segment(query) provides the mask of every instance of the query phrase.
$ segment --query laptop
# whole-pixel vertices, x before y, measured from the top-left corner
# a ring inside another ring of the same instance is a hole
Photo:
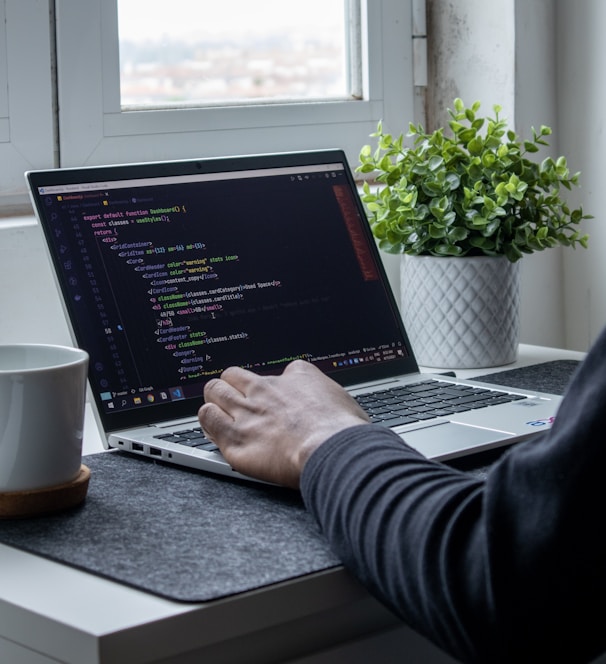
[[[350,391],[375,420],[393,428],[406,442],[431,459],[446,460],[525,440],[551,426],[561,397],[479,384],[472,381],[420,373],[343,151],[319,151],[30,171],[25,176],[44,236],[75,344],[90,354],[89,383],[93,407],[106,447],[233,477],[244,477],[234,471],[200,429],[196,417],[206,382],[234,364],[262,373],[279,373],[296,357],[310,361]],[[437,411],[429,406],[435,392],[441,392]]]

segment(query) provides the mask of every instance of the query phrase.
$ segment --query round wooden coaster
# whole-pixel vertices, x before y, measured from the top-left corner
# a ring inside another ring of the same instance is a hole
[[[82,464],[78,477],[69,483],[28,491],[0,492],[0,518],[21,518],[45,515],[76,506],[85,500],[90,477],[90,469]]]

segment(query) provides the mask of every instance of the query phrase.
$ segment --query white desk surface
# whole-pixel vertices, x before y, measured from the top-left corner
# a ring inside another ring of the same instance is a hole
[[[393,627],[392,617],[340,568],[208,604],[184,604],[166,600],[0,544],[0,661],[12,663],[71,662],[75,664],[157,662],[268,662],[269,654],[284,653],[280,661],[302,662],[338,661],[316,657],[299,659],[312,638],[318,646],[335,644],[344,639],[354,639],[364,632]],[[507,366],[473,371],[457,371],[458,377],[468,377],[558,359],[583,359],[584,353],[521,345],[518,362]],[[102,451],[101,439],[89,407],[86,419],[84,454]],[[431,661],[452,661],[436,655]]]

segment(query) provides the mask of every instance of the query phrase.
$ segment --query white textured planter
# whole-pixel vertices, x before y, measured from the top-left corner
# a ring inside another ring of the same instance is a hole
[[[516,361],[519,335],[519,262],[512,263],[504,257],[443,258],[428,256],[404,256],[401,265],[401,293],[402,317],[418,362],[421,366],[452,368],[479,368],[507,364]]]

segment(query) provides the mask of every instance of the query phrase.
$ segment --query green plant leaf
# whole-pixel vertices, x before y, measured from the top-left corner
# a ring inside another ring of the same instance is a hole
[[[443,165],[444,161],[443,157],[440,155],[433,155],[428,159],[427,166],[430,171],[435,171]]]
[[[471,154],[477,155],[481,154],[484,148],[484,141],[480,138],[475,136],[475,131],[474,136],[469,142],[467,146],[468,149]]]
[[[458,226],[449,230],[447,234],[448,239],[451,243],[456,244],[461,242],[467,238],[469,234],[469,230],[462,227]]]
[[[404,134],[394,135],[386,131],[381,120],[372,136],[376,144],[362,146],[356,171],[374,177],[380,185],[380,191],[363,182],[361,195],[372,231],[382,249],[389,252],[434,255],[505,255],[513,262],[523,255],[555,246],[587,247],[587,234],[580,234],[579,223],[592,217],[579,209],[570,209],[563,194],[579,184],[580,173],[570,174],[565,156],[534,161],[552,131],[545,125],[531,129],[532,140],[522,140],[500,115],[501,106],[494,104],[492,115],[480,116],[480,101],[468,107],[458,97],[448,111],[450,118],[447,129],[441,127],[427,134],[420,124],[409,123],[406,144]]]
[[[524,144],[525,149],[527,152],[534,153],[538,152],[539,150],[538,146],[533,142],[529,141],[525,141]]]

